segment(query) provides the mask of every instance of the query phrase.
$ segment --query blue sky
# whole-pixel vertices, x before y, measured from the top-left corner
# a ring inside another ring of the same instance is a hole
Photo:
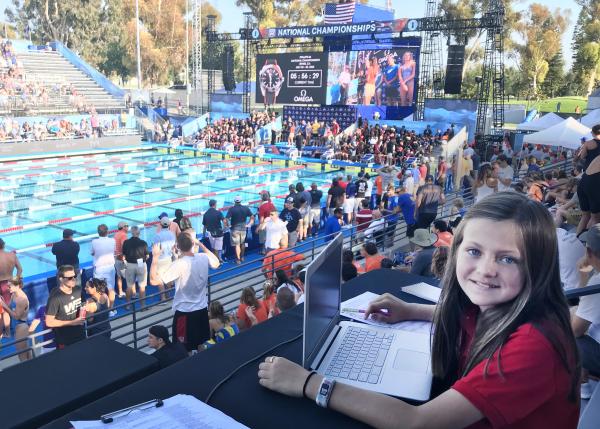
[[[227,17],[220,25],[219,31],[225,31],[236,32],[243,24],[243,16],[244,8],[237,7],[234,0],[210,0],[211,3],[220,10],[222,16]],[[563,51],[567,65],[571,64],[571,43],[574,25],[577,19],[580,7],[576,4],[574,0],[538,0],[537,3],[541,3],[552,9],[558,8],[571,10],[571,24],[563,38]],[[392,0],[393,9],[395,9],[397,18],[405,17],[414,18],[422,17],[425,12],[425,1],[421,0],[417,1],[413,0]],[[517,0],[515,8],[523,10],[527,8],[529,4],[534,3],[532,0]],[[11,4],[11,0],[0,0],[0,12],[3,16],[6,7]],[[373,0],[373,4],[380,6],[385,5],[385,0]]]

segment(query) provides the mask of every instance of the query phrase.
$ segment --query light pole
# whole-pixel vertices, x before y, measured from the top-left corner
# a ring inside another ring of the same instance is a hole
[[[136,0],[135,4],[136,10],[136,44],[137,68],[137,72],[138,90],[140,90],[142,82],[141,65],[140,37],[139,4],[139,0]]]
[[[186,53],[186,68],[185,75],[186,97],[186,113],[189,112],[190,94],[189,70],[189,0],[186,0],[186,13],[185,17],[186,23],[186,30],[185,34],[186,40],[185,39]]]

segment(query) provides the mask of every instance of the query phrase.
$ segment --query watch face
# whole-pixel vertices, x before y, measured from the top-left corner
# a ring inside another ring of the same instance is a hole
[[[278,89],[283,81],[282,77],[277,70],[274,65],[268,65],[263,68],[260,75],[261,85],[268,90],[274,90]]]

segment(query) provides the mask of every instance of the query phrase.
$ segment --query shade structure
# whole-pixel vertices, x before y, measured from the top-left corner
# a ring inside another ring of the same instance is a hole
[[[570,117],[560,123],[538,132],[524,136],[524,143],[549,146],[559,146],[571,149],[577,149],[580,147],[582,138],[591,139],[591,129],[580,123],[576,120]]]
[[[561,122],[565,120],[557,114],[551,112],[535,120],[528,122],[521,123],[517,126],[517,130],[526,131],[541,131],[546,129]]]
[[[595,109],[590,112],[581,118],[580,122],[584,125],[590,127],[590,128],[596,125],[600,124],[600,109]]]

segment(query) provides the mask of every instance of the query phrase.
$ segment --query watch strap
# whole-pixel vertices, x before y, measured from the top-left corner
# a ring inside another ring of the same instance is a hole
[[[333,379],[323,378],[318,390],[317,395],[315,401],[317,405],[323,408],[327,408],[333,390],[336,382]]]
[[[275,59],[266,59],[265,61],[265,65],[277,65],[277,60]]]

